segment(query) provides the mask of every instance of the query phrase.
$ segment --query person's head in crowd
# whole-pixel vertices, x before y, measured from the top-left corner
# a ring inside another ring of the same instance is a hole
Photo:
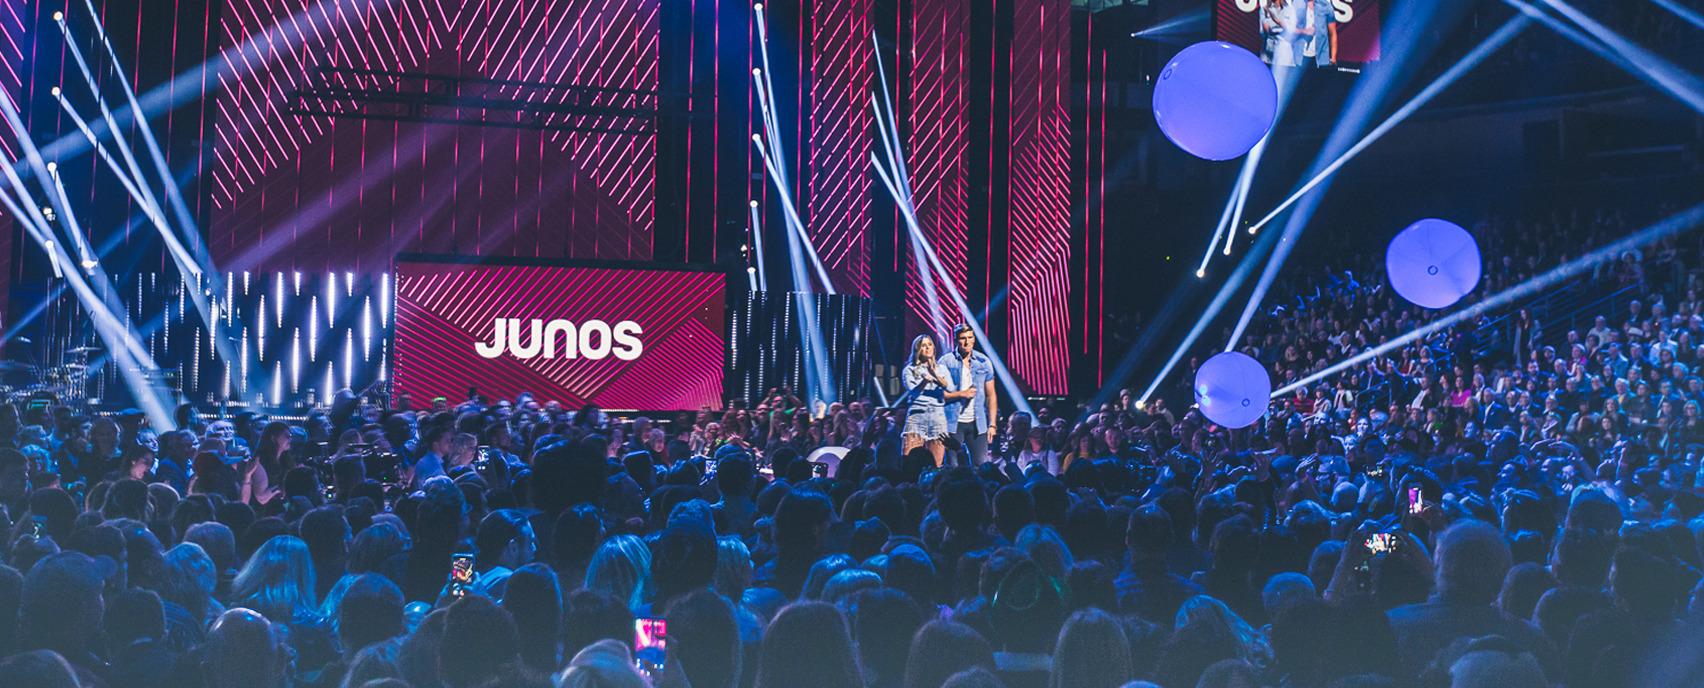
[[[211,688],[242,688],[252,686],[274,688],[285,684],[288,651],[282,630],[257,611],[236,607],[221,614],[208,629],[205,651],[201,655],[201,666],[204,679]]]
[[[1666,621],[1678,613],[1681,600],[1685,597],[1688,591],[1676,564],[1665,558],[1641,548],[1623,545],[1615,554],[1610,575],[1610,590],[1617,604],[1624,610],[1641,619],[1656,619]]]
[[[678,504],[672,510],[667,524],[651,543],[652,561],[653,604],[664,607],[675,597],[701,587],[708,587],[713,581],[717,556],[717,546],[710,506],[701,499]]]
[[[1569,527],[1564,529],[1556,541],[1550,563],[1551,572],[1560,584],[1594,588],[1600,588],[1606,585],[1617,542],[1614,531],[1602,531],[1581,527]]]
[[[345,569],[348,574],[377,572],[390,560],[408,549],[410,541],[406,533],[397,525],[390,522],[376,521],[355,535],[349,545]]]
[[[590,645],[574,655],[566,668],[556,679],[556,688],[646,688],[649,684],[634,666],[634,661],[628,645],[616,640],[604,639]]]
[[[1545,592],[1534,607],[1531,620],[1556,647],[1565,649],[1578,621],[1583,617],[1610,609],[1615,604],[1609,595],[1598,589],[1575,586],[1560,586]]]
[[[821,493],[807,488],[795,488],[781,500],[774,519],[774,536],[778,556],[784,560],[795,562],[797,566],[807,567],[817,559],[821,550],[823,533],[833,521],[834,513],[830,499]]]
[[[238,565],[236,540],[230,528],[221,523],[210,521],[195,524],[186,531],[183,538],[184,542],[193,543],[199,546],[212,561],[217,571],[222,575],[226,572],[234,573]]]
[[[1292,572],[1286,572],[1272,576],[1265,585],[1262,591],[1262,605],[1269,619],[1276,619],[1287,610],[1299,603],[1319,599],[1314,584],[1307,576]]]
[[[469,688],[480,685],[488,678],[512,667],[519,659],[519,636],[510,614],[488,598],[478,595],[466,595],[448,607],[439,655],[439,671],[446,688]]]
[[[133,646],[143,646],[163,639],[165,635],[165,613],[160,596],[155,591],[139,588],[131,588],[118,594],[108,603],[103,624],[105,637],[110,651]]]
[[[165,553],[163,573],[159,590],[162,599],[182,607],[198,622],[206,618],[209,610],[216,604],[214,597],[219,581],[219,573],[214,562],[200,545],[193,542],[184,542],[174,546]]]
[[[1008,540],[1014,540],[1022,529],[1034,521],[1035,515],[1035,504],[1028,491],[1018,484],[1008,484],[995,492],[993,504],[994,521],[998,532]]]
[[[25,575],[14,568],[0,563],[0,619],[6,622],[0,622],[0,658],[17,649],[17,638],[18,628],[17,621]]]
[[[576,571],[581,575],[595,553],[604,535],[605,522],[597,507],[588,504],[581,504],[569,509],[564,510],[554,523],[551,534],[551,549],[552,563],[561,576]]]
[[[1463,521],[1449,528],[1439,538],[1434,565],[1435,575],[1434,589],[1437,597],[1449,603],[1468,605],[1489,605],[1495,602],[1512,561],[1507,542],[1496,528],[1479,521]]]
[[[543,563],[535,562],[520,567],[510,576],[504,588],[501,606],[510,613],[520,637],[520,655],[527,667],[542,673],[549,673],[558,669],[560,658],[560,630],[563,613],[563,593],[556,573]],[[671,636],[675,629],[670,625]]]
[[[754,569],[749,548],[742,540],[734,536],[725,536],[717,539],[717,557],[712,582],[712,589],[730,600],[741,600],[753,579]]]
[[[1263,684],[1255,667],[1243,659],[1222,659],[1208,666],[1202,673],[1196,685],[1197,688],[1260,688]]]
[[[636,609],[645,602],[647,595],[646,586],[651,576],[651,551],[640,538],[630,535],[619,535],[606,539],[593,556],[587,568],[583,588],[607,595],[630,609]]]
[[[439,656],[443,645],[448,608],[439,608],[426,615],[414,630],[403,638],[398,649],[397,662],[403,678],[408,684],[416,686],[444,686],[439,667]]]
[[[1053,578],[1038,564],[1020,551],[1012,548],[1002,548],[992,553],[982,568],[979,586],[982,598],[988,600],[988,618],[992,636],[990,640],[1003,651],[1017,653],[1044,654],[1055,644],[1055,631],[1065,620],[1065,602],[1060,580]]]
[[[1498,597],[1497,602],[1500,609],[1511,617],[1519,619],[1527,619],[1532,617],[1533,610],[1544,593],[1556,586],[1556,580],[1541,564],[1529,562],[1516,565],[1509,569]]]
[[[1448,674],[1452,688],[1544,688],[1550,685],[1538,658],[1524,648],[1501,636],[1487,636],[1469,641],[1460,656],[1449,664]]]
[[[1122,624],[1114,617],[1098,609],[1090,609],[1072,613],[1059,633],[1053,652],[1049,683],[1050,688],[1082,687],[1087,688],[1116,688],[1134,677],[1128,643]]]
[[[315,571],[306,544],[299,538],[287,535],[278,535],[267,540],[246,563],[232,582],[231,595],[238,605],[259,611],[275,623],[289,623],[301,612],[312,612],[317,606]]]
[[[308,548],[316,567],[316,573],[322,581],[328,577],[334,580],[342,575],[351,538],[351,528],[344,514],[344,508],[337,506],[322,506],[311,510],[303,517],[298,527],[300,536]]]
[[[739,629],[734,609],[727,600],[707,589],[700,589],[675,599],[667,608],[668,634],[665,665],[674,664],[692,686],[734,686],[740,684],[743,656]]]
[[[78,552],[65,552],[49,556],[35,563],[24,577],[18,612],[18,640],[23,649],[45,649],[57,652],[77,667],[95,659],[92,654],[104,614],[105,599],[103,594],[113,563]]]
[[[407,686],[401,666],[400,655],[403,644],[399,638],[370,644],[354,653],[342,678],[341,688],[367,688],[385,685],[394,685]]]
[[[951,675],[941,684],[942,688],[1006,688],[1006,685],[996,674],[985,668],[979,666],[967,669]]]
[[[1172,541],[1174,534],[1173,522],[1169,513],[1162,507],[1156,504],[1149,504],[1135,510],[1130,515],[1125,534],[1125,541],[1133,561],[1154,561],[1163,560]]]
[[[403,598],[400,588],[388,579],[372,572],[353,576],[337,607],[337,636],[347,658],[369,645],[396,637],[403,633]]]
[[[625,602],[616,600],[606,594],[590,589],[580,589],[568,594],[563,621],[563,657],[571,657],[585,648],[601,640],[613,640],[629,644],[633,638],[635,616]]]
[[[0,658],[0,676],[6,677],[9,684],[29,688],[83,688],[77,673],[64,657],[53,651],[44,649],[18,653]]]
[[[907,688],[932,688],[940,685],[956,673],[973,668],[981,668],[991,670],[995,668],[993,649],[987,640],[971,627],[959,622],[937,619],[924,624],[911,638],[909,655],[906,664],[903,686]]]
[[[1064,580],[1075,563],[1072,556],[1073,551],[1052,527],[1038,524],[1031,524],[1022,529],[1012,545],[1033,559],[1051,577],[1056,580]]]
[[[806,601],[788,605],[779,612],[766,630],[760,652],[755,678],[755,688],[778,688],[806,685],[822,686],[826,688],[862,688],[864,681],[845,619],[839,609],[826,603]]]
[[[483,571],[498,567],[511,570],[531,562],[537,551],[537,540],[530,522],[524,513],[516,509],[499,509],[488,514],[481,521],[475,538],[476,570]]]
[[[718,490],[724,500],[751,500],[753,496],[752,491],[755,480],[755,472],[749,457],[741,452],[720,458],[717,462],[715,478]]]

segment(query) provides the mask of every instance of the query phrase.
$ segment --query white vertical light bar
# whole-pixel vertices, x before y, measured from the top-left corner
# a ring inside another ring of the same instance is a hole
[[[240,376],[238,384],[239,394],[244,396],[248,393],[249,371],[249,348],[248,329],[246,325],[241,331],[241,336],[239,346],[239,370]]]
[[[260,317],[256,319],[255,332],[256,330],[256,356],[258,361],[264,362],[266,353],[266,331],[267,327],[265,323],[267,310],[266,305],[266,295],[262,294],[259,299],[259,309]]]
[[[369,361],[373,338],[372,317],[372,300],[370,296],[364,298],[361,321],[363,338],[362,357],[364,362]]]
[[[283,374],[282,361],[275,361],[275,369],[272,378],[271,401],[274,406],[278,406],[282,405],[282,378]]]
[[[325,312],[327,319],[328,328],[335,323],[336,308],[337,302],[337,281],[335,273],[327,273],[326,294],[327,302]]]
[[[345,295],[352,298],[353,294],[354,280],[354,276],[353,272],[345,272]]]
[[[293,339],[291,349],[291,392],[293,396],[299,392],[300,384],[301,360],[301,332],[299,327],[293,329]]]
[[[301,292],[302,280],[302,275],[300,271],[293,271],[293,288],[295,296],[299,296]]]
[[[284,274],[278,271],[275,275],[275,285],[274,294],[275,326],[282,329],[282,321],[284,305]]]
[[[310,314],[308,320],[308,340],[309,362],[317,360],[318,307],[317,296],[310,296]]]
[[[389,272],[381,274],[381,287],[379,291],[379,301],[380,323],[381,327],[389,325],[389,315],[391,292],[390,282],[391,276]]]
[[[353,331],[346,331],[345,345],[343,353],[343,365],[345,386],[349,388],[353,389],[353,341],[354,335]]]
[[[247,271],[242,272],[243,290],[243,294],[247,296],[250,292],[251,273]]]

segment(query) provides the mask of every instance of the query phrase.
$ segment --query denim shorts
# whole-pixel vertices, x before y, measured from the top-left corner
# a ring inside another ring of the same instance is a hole
[[[902,434],[919,436],[927,440],[932,440],[947,437],[950,433],[944,407],[912,407],[907,416],[903,427]]]

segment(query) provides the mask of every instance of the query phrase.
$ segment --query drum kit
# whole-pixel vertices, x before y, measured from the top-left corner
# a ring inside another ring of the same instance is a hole
[[[63,350],[58,364],[48,365],[30,361],[34,356],[11,357],[0,361],[0,392],[6,397],[39,396],[45,393],[62,400],[75,400],[98,399],[101,395],[101,389],[90,389],[90,381],[94,381],[97,388],[103,385],[100,376],[95,374],[89,359],[103,350],[97,346],[79,346]],[[22,348],[30,347],[31,342],[24,338],[16,338],[11,342]]]

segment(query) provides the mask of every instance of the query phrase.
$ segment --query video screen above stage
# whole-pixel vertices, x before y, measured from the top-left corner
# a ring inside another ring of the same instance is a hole
[[[1248,49],[1270,65],[1355,71],[1380,57],[1380,0],[1214,0],[1214,34],[1216,39]]]
[[[464,261],[443,257],[403,256],[396,264],[393,396],[397,403],[420,409],[441,395],[454,404],[467,399],[470,391],[491,399],[511,399],[524,392],[543,402],[556,400],[573,409],[592,403],[606,409],[655,411],[719,409],[723,402],[723,380],[727,346],[725,273],[710,271],[652,267],[525,264]]]

